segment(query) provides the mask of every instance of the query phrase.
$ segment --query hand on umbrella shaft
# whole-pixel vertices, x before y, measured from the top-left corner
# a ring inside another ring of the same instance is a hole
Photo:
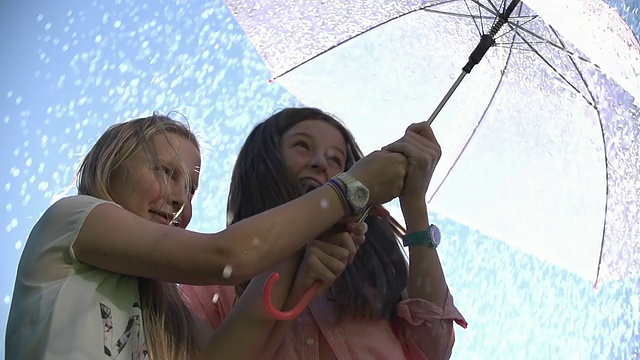
[[[400,193],[402,188],[406,173],[407,162],[405,157],[395,153],[380,151],[374,151],[354,164],[347,172],[363,183],[370,191],[369,205],[383,204],[397,197]]]
[[[406,157],[408,162],[407,173],[402,191],[400,194],[400,200],[424,199],[435,168],[441,156],[441,149],[431,128],[426,122],[420,122],[409,126],[402,138],[384,147],[385,151],[402,153]]]

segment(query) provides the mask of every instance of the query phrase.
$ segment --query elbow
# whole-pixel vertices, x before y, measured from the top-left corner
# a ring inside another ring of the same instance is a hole
[[[207,251],[203,254],[204,259],[201,260],[206,270],[202,273],[203,277],[203,283],[197,285],[237,285],[245,282],[265,271],[260,265],[265,256],[264,252],[258,248],[250,249],[237,246],[220,244],[220,242],[213,242]]]

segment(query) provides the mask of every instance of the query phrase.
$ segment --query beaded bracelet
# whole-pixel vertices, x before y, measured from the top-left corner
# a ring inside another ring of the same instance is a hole
[[[346,194],[346,190],[341,182],[336,179],[332,179],[334,178],[328,180],[326,184],[333,188],[336,192],[338,195],[340,199],[346,214],[348,215],[352,213],[353,211],[350,205],[347,200]]]

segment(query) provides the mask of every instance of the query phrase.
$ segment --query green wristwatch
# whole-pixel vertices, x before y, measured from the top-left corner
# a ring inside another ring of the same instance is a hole
[[[439,228],[435,225],[431,224],[427,230],[421,231],[416,232],[404,235],[402,240],[405,247],[419,245],[426,245],[431,248],[435,249],[440,243],[441,237]]]

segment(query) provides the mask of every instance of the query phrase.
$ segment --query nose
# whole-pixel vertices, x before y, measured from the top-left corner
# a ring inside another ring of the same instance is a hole
[[[312,169],[317,170],[324,172],[328,169],[329,165],[327,160],[323,153],[317,152],[319,153],[315,153],[311,160],[309,164],[310,165]]]
[[[175,213],[177,213],[181,211],[185,205],[188,199],[188,191],[185,182],[173,182],[173,185],[170,190],[169,194],[169,198],[168,200],[171,206]]]
[[[185,228],[187,227],[191,220],[192,216],[192,205],[190,201],[187,201],[184,205],[183,209],[180,215],[179,216],[178,227]]]

